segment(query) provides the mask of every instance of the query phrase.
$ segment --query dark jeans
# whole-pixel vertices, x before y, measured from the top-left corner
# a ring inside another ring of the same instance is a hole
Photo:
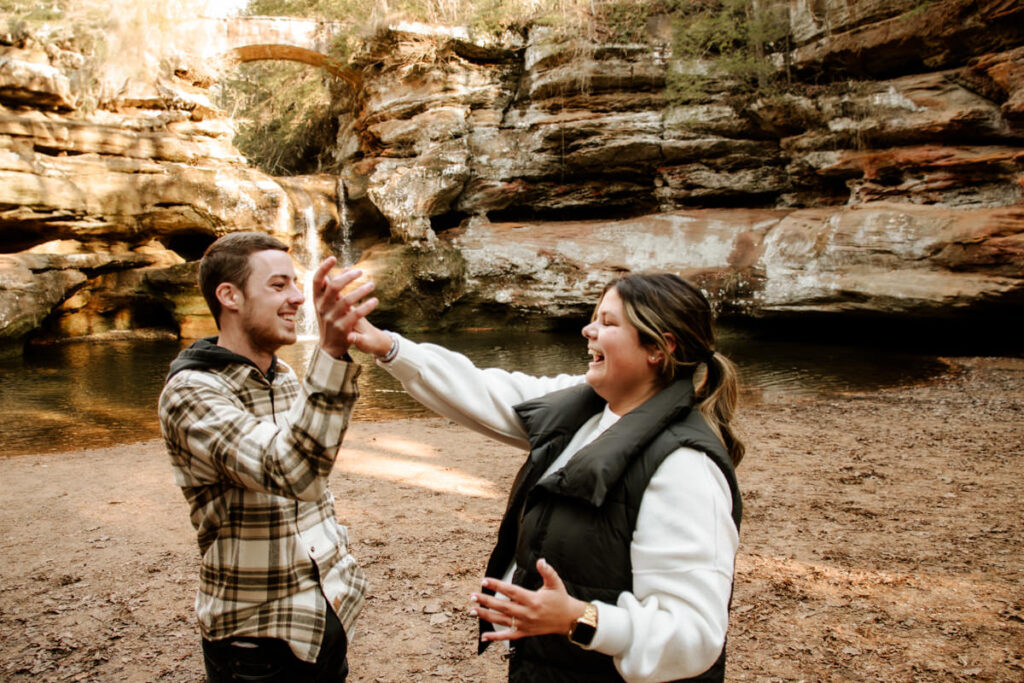
[[[202,644],[208,683],[231,683],[241,681],[268,683],[344,683],[348,673],[347,655],[347,637],[334,611],[328,607],[327,623],[320,653],[315,663],[304,662],[295,656],[286,642],[280,639],[239,637],[216,641],[203,640]]]

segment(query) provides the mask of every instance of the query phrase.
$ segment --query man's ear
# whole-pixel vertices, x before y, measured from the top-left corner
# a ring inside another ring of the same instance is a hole
[[[223,309],[225,309],[237,312],[244,300],[244,295],[239,288],[229,282],[221,282],[215,290],[215,294]]]

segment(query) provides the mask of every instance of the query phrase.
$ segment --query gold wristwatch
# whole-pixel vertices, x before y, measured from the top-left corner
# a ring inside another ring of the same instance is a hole
[[[568,633],[568,639],[572,642],[582,647],[588,647],[593,640],[596,631],[598,620],[598,612],[596,606],[592,603],[587,603],[584,612],[573,624]]]

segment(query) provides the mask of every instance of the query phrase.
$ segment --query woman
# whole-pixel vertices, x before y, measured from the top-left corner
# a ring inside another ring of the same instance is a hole
[[[715,350],[710,306],[700,291],[674,274],[632,274],[613,281],[605,290],[591,322],[582,329],[592,358],[585,376],[534,377],[498,369],[479,369],[463,356],[434,345],[415,343],[362,322],[350,342],[376,358],[417,400],[442,415],[503,442],[530,448],[530,454],[515,480],[480,592],[472,594],[472,614],[481,618],[481,652],[491,641],[510,641],[510,681],[618,681],[723,680],[724,647],[741,508],[733,467],[741,460],[744,448],[729,425],[738,395],[733,365]],[[693,374],[703,365],[707,372],[695,391]]]

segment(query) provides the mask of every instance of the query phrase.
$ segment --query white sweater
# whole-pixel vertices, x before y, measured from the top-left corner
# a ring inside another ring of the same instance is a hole
[[[725,478],[709,457],[694,449],[680,448],[668,456],[652,477],[641,504],[630,548],[633,571],[633,591],[621,593],[615,605],[597,601],[598,627],[590,648],[612,656],[619,673],[630,683],[664,681],[695,676],[707,670],[719,656],[725,639],[738,534],[731,517],[731,494]],[[471,429],[508,444],[528,448],[527,435],[513,405],[583,382],[583,376],[536,377],[497,369],[477,369],[467,357],[435,345],[414,343],[401,337],[397,356],[391,362],[378,364],[399,380],[409,394],[428,408]],[[581,448],[619,418],[607,408],[582,425],[562,455],[549,471],[560,468]]]

